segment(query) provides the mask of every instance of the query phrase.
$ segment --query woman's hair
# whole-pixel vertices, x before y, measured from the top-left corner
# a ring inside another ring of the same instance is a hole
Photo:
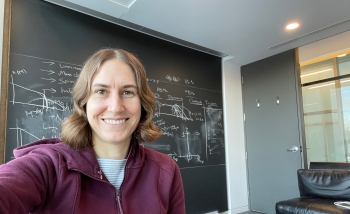
[[[146,76],[146,72],[143,66],[136,56],[122,49],[113,49],[109,48],[100,50],[88,58],[84,65],[80,74],[73,87],[72,96],[74,103],[73,113],[62,123],[61,132],[61,140],[71,147],[78,149],[85,148],[92,145],[92,132],[86,114],[86,106],[91,90],[91,82],[98,72],[102,64],[107,61],[115,58],[129,65],[135,75],[138,93],[141,103],[141,116],[140,121],[132,137],[139,142],[148,142],[157,139],[161,134],[161,130],[157,126],[153,124],[152,119],[154,117],[156,106],[155,96],[149,88]]]

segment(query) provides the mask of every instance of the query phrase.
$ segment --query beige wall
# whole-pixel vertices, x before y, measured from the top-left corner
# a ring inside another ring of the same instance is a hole
[[[244,132],[243,109],[240,67],[233,64],[228,61],[223,60],[222,65],[223,69],[222,74],[224,108],[224,110],[226,153],[226,163],[228,187],[228,191],[229,211],[224,213],[229,213],[233,214],[248,211],[248,200],[246,162],[245,155],[246,151],[245,146]]]

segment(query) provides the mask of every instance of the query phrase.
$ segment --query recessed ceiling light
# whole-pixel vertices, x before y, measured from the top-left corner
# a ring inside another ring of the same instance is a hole
[[[288,25],[287,24],[286,29],[290,30],[293,29],[294,29],[300,26],[299,25],[298,23],[292,23]]]
[[[338,57],[343,57],[347,55],[348,54],[342,54],[340,55],[336,56]]]

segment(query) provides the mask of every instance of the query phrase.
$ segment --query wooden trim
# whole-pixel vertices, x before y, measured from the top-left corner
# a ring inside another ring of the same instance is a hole
[[[3,41],[2,63],[1,80],[1,89],[0,112],[0,164],[3,164],[5,161],[6,135],[7,115],[8,93],[8,84],[9,66],[10,44],[11,17],[12,0],[5,0],[4,11],[4,18]]]
[[[295,47],[294,53],[294,57],[295,77],[295,84],[297,95],[296,99],[297,103],[298,113],[299,126],[298,124],[299,134],[300,144],[302,148],[301,151],[302,168],[307,168],[307,164],[308,162],[307,160],[306,143],[305,131],[304,118],[303,100],[302,95],[302,88],[300,75],[301,71],[300,72],[299,53],[299,49]]]
[[[325,122],[317,122],[309,123],[305,123],[305,126],[316,126],[314,125],[322,126],[327,125],[340,124],[336,121],[327,121]]]
[[[324,111],[320,111],[308,112],[304,113],[304,116],[316,115],[320,115],[332,113],[338,113],[338,111],[336,110],[322,110]]]
[[[301,67],[304,66],[315,63],[329,59],[337,57],[338,55],[345,54],[350,54],[350,49],[345,49],[347,50],[344,50],[336,52],[329,54],[319,57],[306,61],[302,62],[300,62],[300,65]]]

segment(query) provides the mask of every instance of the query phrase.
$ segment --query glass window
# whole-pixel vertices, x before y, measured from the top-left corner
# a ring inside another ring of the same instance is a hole
[[[343,57],[337,57],[337,59],[339,67],[339,75],[341,75],[350,74],[350,54],[347,55]]]
[[[335,57],[312,64],[306,65],[301,67],[301,84],[310,83],[302,87],[302,92],[306,142],[306,150],[308,163],[315,161],[344,162],[350,162],[350,79],[342,76],[350,74],[350,54],[342,57]],[[312,82],[319,81],[317,84]]]
[[[301,84],[302,84],[315,81],[329,78],[334,77],[333,63],[332,59],[328,59],[330,60],[327,60],[312,64],[301,67]]]
[[[344,146],[344,133],[342,129],[341,107],[339,105],[337,97],[339,93],[339,89],[336,87],[340,84],[336,81],[331,81],[313,85],[304,87],[302,88],[304,111],[304,117],[306,140],[306,147],[308,162],[315,161],[321,161],[344,162],[346,161],[346,149]]]
[[[341,80],[340,79],[341,91],[341,98],[343,114],[344,128],[343,126],[344,132],[345,142],[347,146],[347,158],[349,162],[350,160],[350,78],[345,79]]]

